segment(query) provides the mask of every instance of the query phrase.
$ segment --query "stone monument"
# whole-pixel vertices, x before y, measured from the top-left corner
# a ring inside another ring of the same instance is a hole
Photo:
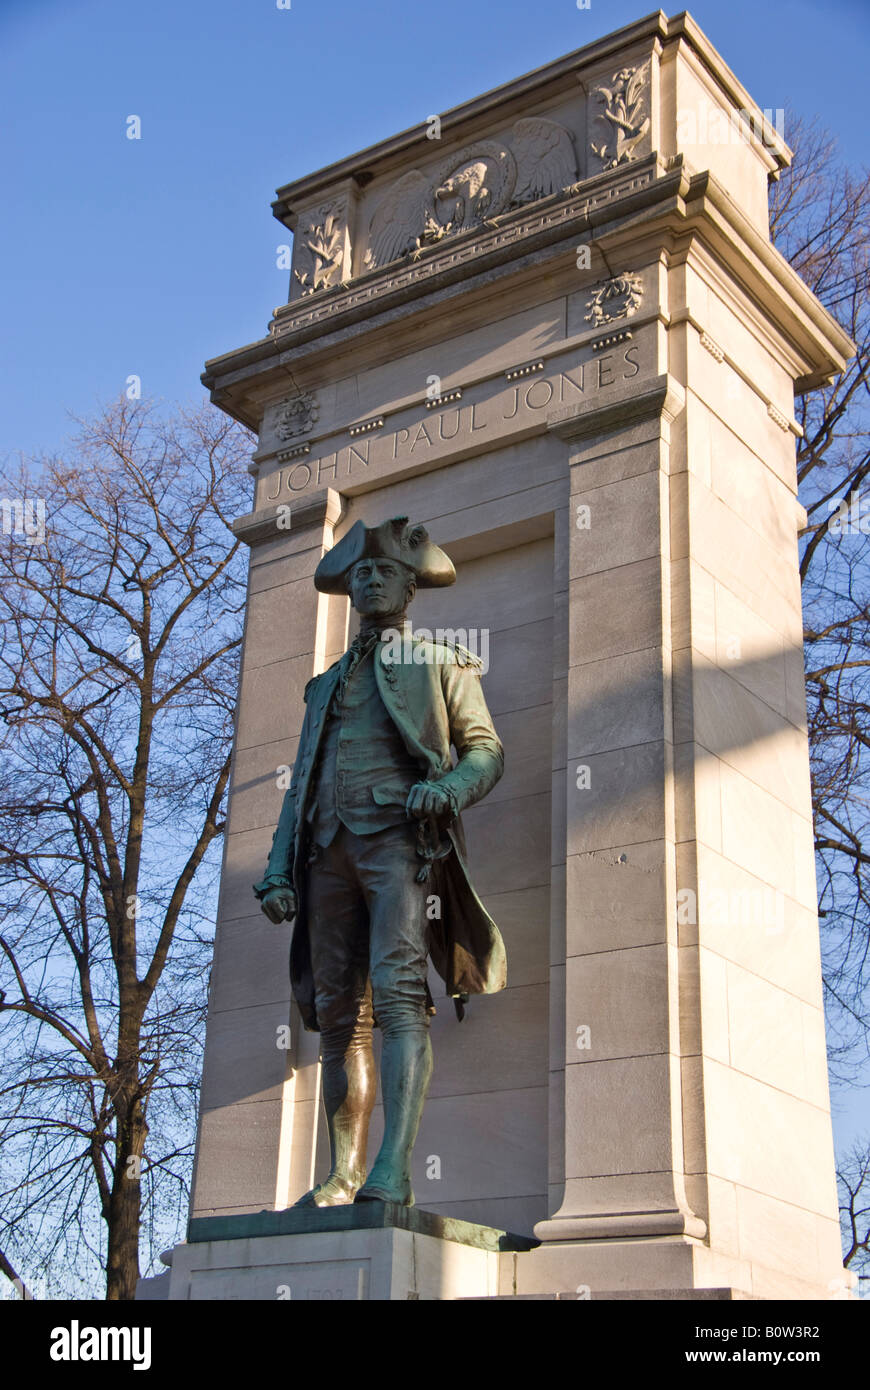
[[[759,109],[689,16],[657,14],[280,190],[273,212],[295,236],[289,296],[261,340],[209,362],[204,379],[217,405],[258,432],[253,509],[234,526],[251,548],[249,592],[189,1237],[172,1255],[171,1298],[643,1297],[828,1298],[847,1288],[839,1242],[822,1005],[803,671],[793,393],[817,386],[841,368],[853,345],[768,240],[767,188],[791,160],[772,115]],[[471,878],[507,945],[507,988],[470,999],[462,1023],[432,971],[434,1072],[414,1158],[415,1209],[379,1202],[311,1212],[292,1208],[330,1169],[318,1040],[290,1005],[289,925],[268,922],[250,892],[263,873],[302,728],[304,687],[343,655],[353,634],[348,596],[314,587],[321,559],[352,530],[400,516],[420,521],[457,568],[457,584],[417,594],[412,625],[425,641],[442,629],[481,658],[483,691],[505,751],[504,777],[464,818]]]

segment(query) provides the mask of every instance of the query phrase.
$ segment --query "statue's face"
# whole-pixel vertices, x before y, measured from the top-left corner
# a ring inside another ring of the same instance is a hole
[[[385,558],[359,560],[351,569],[348,584],[352,605],[362,617],[380,617],[403,612],[412,598],[416,588],[412,573],[407,567],[398,562]]]

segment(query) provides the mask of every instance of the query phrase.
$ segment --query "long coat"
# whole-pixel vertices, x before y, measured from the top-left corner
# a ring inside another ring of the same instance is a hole
[[[378,691],[410,754],[421,766],[421,780],[432,780],[449,792],[455,817],[446,827],[453,851],[431,863],[431,891],[440,897],[441,917],[429,923],[429,954],[450,995],[497,992],[506,985],[506,957],[501,935],[470,881],[460,812],[486,795],[503,774],[503,751],[481,691],[479,660],[463,648],[413,637],[401,643],[402,659],[396,660],[396,649],[386,642],[375,644],[374,666]],[[286,792],[264,879],[253,888],[259,899],[272,887],[291,884],[298,899],[290,954],[291,987],[307,1030],[317,1030],[306,905],[305,825],[312,779],[329,706],[339,680],[339,661],[307,684],[304,695],[306,709],[290,786]],[[383,803],[396,801],[395,789],[386,784],[372,787],[373,798]],[[458,760],[454,767],[450,752],[452,742]]]

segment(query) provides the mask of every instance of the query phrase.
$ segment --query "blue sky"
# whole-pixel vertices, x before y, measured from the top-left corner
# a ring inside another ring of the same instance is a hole
[[[649,12],[645,5],[593,0],[587,10],[568,0],[292,0],[288,11],[272,0],[0,0],[0,143],[4,215],[0,221],[3,339],[0,353],[0,452],[59,450],[71,429],[69,414],[87,415],[121,391],[129,374],[140,375],[144,393],[174,402],[199,400],[203,360],[263,336],[273,307],[287,298],[288,273],[276,267],[276,248],[287,237],[268,207],[276,187],[595,39]],[[799,0],[699,0],[690,11],[760,105],[824,118],[851,163],[866,157],[864,100],[870,63],[870,9],[860,0],[828,0],[824,6]],[[851,1104],[836,1123],[844,1135],[859,1125],[859,1108]],[[142,139],[126,139],[126,118],[141,117]]]
[[[0,363],[0,451],[59,449],[70,428],[68,413],[85,414],[123,389],[128,374],[140,375],[144,393],[172,400],[197,399],[203,360],[263,336],[273,307],[286,299],[288,275],[276,267],[276,247],[286,238],[268,207],[276,186],[482,92],[644,15],[646,5],[595,1],[584,11],[572,0],[295,0],[287,11],[272,0],[0,0],[0,143],[5,214],[0,221],[3,334]],[[858,106],[870,58],[870,20],[859,2],[831,0],[824,6],[781,0],[701,0],[691,12],[761,106],[822,114],[852,161],[862,158],[865,120]],[[141,116],[142,140],[126,139],[126,118]]]

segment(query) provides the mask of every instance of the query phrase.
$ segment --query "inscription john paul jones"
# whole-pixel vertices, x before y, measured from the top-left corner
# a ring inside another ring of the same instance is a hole
[[[512,386],[509,391],[487,401],[450,408],[387,434],[380,434],[342,448],[320,458],[307,458],[279,471],[265,480],[275,488],[264,496],[264,501],[271,502],[288,493],[299,494],[311,486],[320,487],[334,484],[338,478],[348,478],[375,463],[424,458],[428,450],[453,441],[462,443],[487,431],[497,432],[504,423],[530,416],[557,405],[570,404],[589,393],[639,374],[638,345],[631,345],[619,353],[605,353],[574,368]]]

